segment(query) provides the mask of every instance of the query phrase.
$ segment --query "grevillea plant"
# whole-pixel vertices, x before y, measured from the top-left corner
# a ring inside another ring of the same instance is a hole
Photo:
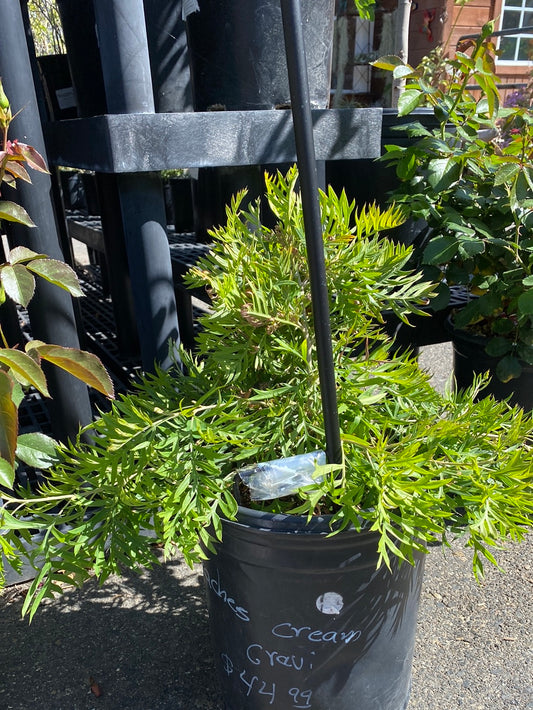
[[[474,571],[481,574],[484,558],[495,562],[493,545],[524,536],[533,517],[533,459],[530,444],[533,428],[530,415],[489,398],[475,402],[480,382],[466,393],[441,395],[431,387],[428,376],[407,353],[391,355],[390,343],[380,327],[382,311],[392,309],[405,320],[433,290],[406,268],[412,249],[386,241],[379,233],[402,222],[396,209],[369,207],[356,212],[345,196],[330,191],[320,197],[343,454],[342,464],[317,466],[315,481],[291,495],[252,504],[244,486],[236,486],[239,468],[324,448],[324,432],[302,208],[295,169],[286,176],[266,177],[267,199],[277,221],[273,227],[261,224],[259,204],[243,210],[240,194],[227,210],[227,224],[213,232],[213,249],[191,272],[190,285],[207,288],[212,297],[212,311],[202,318],[195,356],[182,352],[183,367],[148,376],[94,423],[94,443],[73,442],[60,450],[60,461],[51,469],[41,498],[12,500],[14,516],[32,513],[44,540],[35,553],[41,566],[24,605],[33,615],[42,598],[87,578],[93,571],[101,580],[126,568],[154,564],[154,535],[168,553],[177,546],[190,564],[201,559],[222,536],[221,517],[235,519],[240,503],[272,512],[306,515],[329,514],[335,534],[350,526],[374,530],[382,563],[388,564],[394,555],[409,561],[427,543],[461,533],[474,552]],[[56,504],[61,505],[61,518],[50,513]]]
[[[39,469],[48,468],[56,458],[56,442],[41,432],[19,434],[18,409],[28,389],[33,388],[46,397],[50,397],[41,362],[46,361],[64,370],[108,396],[113,396],[113,385],[101,362],[95,355],[80,350],[34,340],[23,343],[9,343],[0,323],[0,471],[1,499],[8,500],[15,478],[15,469],[18,461]],[[34,295],[36,275],[78,297],[83,295],[75,272],[66,264],[37,253],[25,247],[20,246],[8,251],[6,262],[0,264],[0,307],[9,299],[20,306],[26,307]],[[45,161],[35,148],[17,140],[8,140],[8,129],[14,118],[0,79],[0,188],[5,185],[15,188],[18,180],[32,182],[26,167],[47,173]],[[24,549],[19,534],[28,537],[31,524],[23,525],[20,520],[15,524],[8,505],[0,506],[0,553],[0,588],[3,580],[3,559],[16,568],[20,563],[19,555]],[[10,200],[3,199],[0,192],[0,219],[19,223],[29,227],[36,226],[22,206]]]

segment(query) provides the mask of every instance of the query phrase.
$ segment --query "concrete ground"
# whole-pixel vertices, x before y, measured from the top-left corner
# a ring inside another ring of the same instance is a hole
[[[137,577],[129,575],[111,579],[101,588],[92,581],[81,590],[69,592],[57,600],[44,604],[30,625],[20,618],[24,584],[8,588],[0,600],[0,709],[5,710],[223,710],[213,663],[200,567],[192,571],[178,558]],[[445,553],[436,547],[428,555],[419,619],[413,671],[413,684],[409,710],[533,710],[533,534],[523,544],[509,546],[500,557],[506,574],[490,568],[482,585],[475,582],[471,573],[471,555],[457,542]],[[423,351],[422,363],[436,372],[435,385],[442,388],[448,374],[449,346],[433,346]]]

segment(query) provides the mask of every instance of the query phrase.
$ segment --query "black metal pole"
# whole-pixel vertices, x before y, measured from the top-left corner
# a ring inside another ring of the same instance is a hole
[[[11,126],[10,136],[33,145],[45,157],[45,148],[20,3],[14,0],[0,0],[0,71],[5,91],[11,103],[13,112],[21,110]],[[31,171],[32,185],[20,181],[15,194],[10,197],[24,206],[38,227],[31,229],[21,225],[8,223],[6,227],[11,245],[19,244],[59,260],[63,259],[59,243],[58,234],[51,196],[51,181],[49,175]],[[38,280],[36,293],[29,306],[29,312],[33,336],[44,341],[69,347],[79,347],[79,343],[71,298],[68,293],[42,280]],[[49,387],[53,398],[49,405],[52,427],[56,436],[62,439],[72,438],[77,434],[79,426],[90,423],[92,417],[87,387],[67,373],[51,367],[47,372]]]
[[[328,290],[327,286],[321,218],[318,196],[318,181],[304,44],[303,38],[300,0],[281,0],[281,4],[294,129],[299,172],[310,279],[317,355],[325,429],[327,458],[329,463],[342,463],[342,456],[331,333]]]

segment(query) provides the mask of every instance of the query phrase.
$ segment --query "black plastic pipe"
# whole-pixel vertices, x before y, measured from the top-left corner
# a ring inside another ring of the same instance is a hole
[[[329,304],[320,209],[318,198],[318,181],[305,53],[302,28],[300,0],[281,0],[281,4],[292,111],[299,173],[310,280],[318,365],[326,440],[326,455],[329,463],[342,463],[342,454],[332,344]]]
[[[32,145],[45,157],[45,148],[20,3],[14,0],[0,0],[0,75],[14,113],[21,110],[10,127],[10,136]],[[13,223],[5,224],[11,246],[22,245],[56,259],[63,260],[52,202],[50,176],[30,170],[33,184],[20,181],[16,193],[4,196],[22,204],[38,227],[32,229]],[[33,337],[50,343],[77,348],[79,344],[71,296],[68,293],[38,278],[36,293],[29,306]],[[80,424],[87,425],[92,418],[87,386],[58,368],[51,368],[46,371],[50,391],[53,398],[49,405],[52,428],[55,436],[64,440],[76,436]]]

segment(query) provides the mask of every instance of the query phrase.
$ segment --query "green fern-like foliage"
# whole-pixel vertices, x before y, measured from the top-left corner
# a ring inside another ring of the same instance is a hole
[[[182,352],[182,367],[150,375],[94,424],[94,445],[78,442],[64,448],[39,499],[12,502],[12,518],[31,511],[45,538],[37,553],[42,566],[25,604],[32,614],[42,599],[69,584],[79,584],[93,571],[103,580],[113,572],[152,564],[154,536],[169,553],[176,545],[190,564],[203,558],[221,536],[221,518],[236,517],[235,473],[241,466],[324,448],[324,436],[301,203],[296,187],[297,174],[293,169],[287,176],[267,177],[268,201],[278,221],[273,229],[260,224],[259,207],[241,211],[241,195],[227,209],[227,225],[215,231],[213,250],[190,274],[190,285],[207,287],[213,298],[213,312],[203,318],[196,356]],[[477,387],[461,395],[440,396],[431,387],[427,377],[408,354],[390,356],[390,343],[380,328],[383,310],[390,309],[406,319],[432,291],[406,268],[411,249],[390,243],[378,234],[401,220],[394,209],[382,212],[374,206],[356,213],[353,204],[329,191],[321,199],[344,462],[321,470],[325,477],[291,497],[262,503],[264,509],[304,514],[331,513],[333,529],[367,526],[378,532],[381,559],[387,564],[393,554],[410,561],[413,551],[452,532],[469,531],[468,543],[474,548],[474,571],[480,574],[484,557],[494,561],[491,546],[508,537],[520,540],[531,522],[533,508],[530,416],[490,399],[474,402]]]

